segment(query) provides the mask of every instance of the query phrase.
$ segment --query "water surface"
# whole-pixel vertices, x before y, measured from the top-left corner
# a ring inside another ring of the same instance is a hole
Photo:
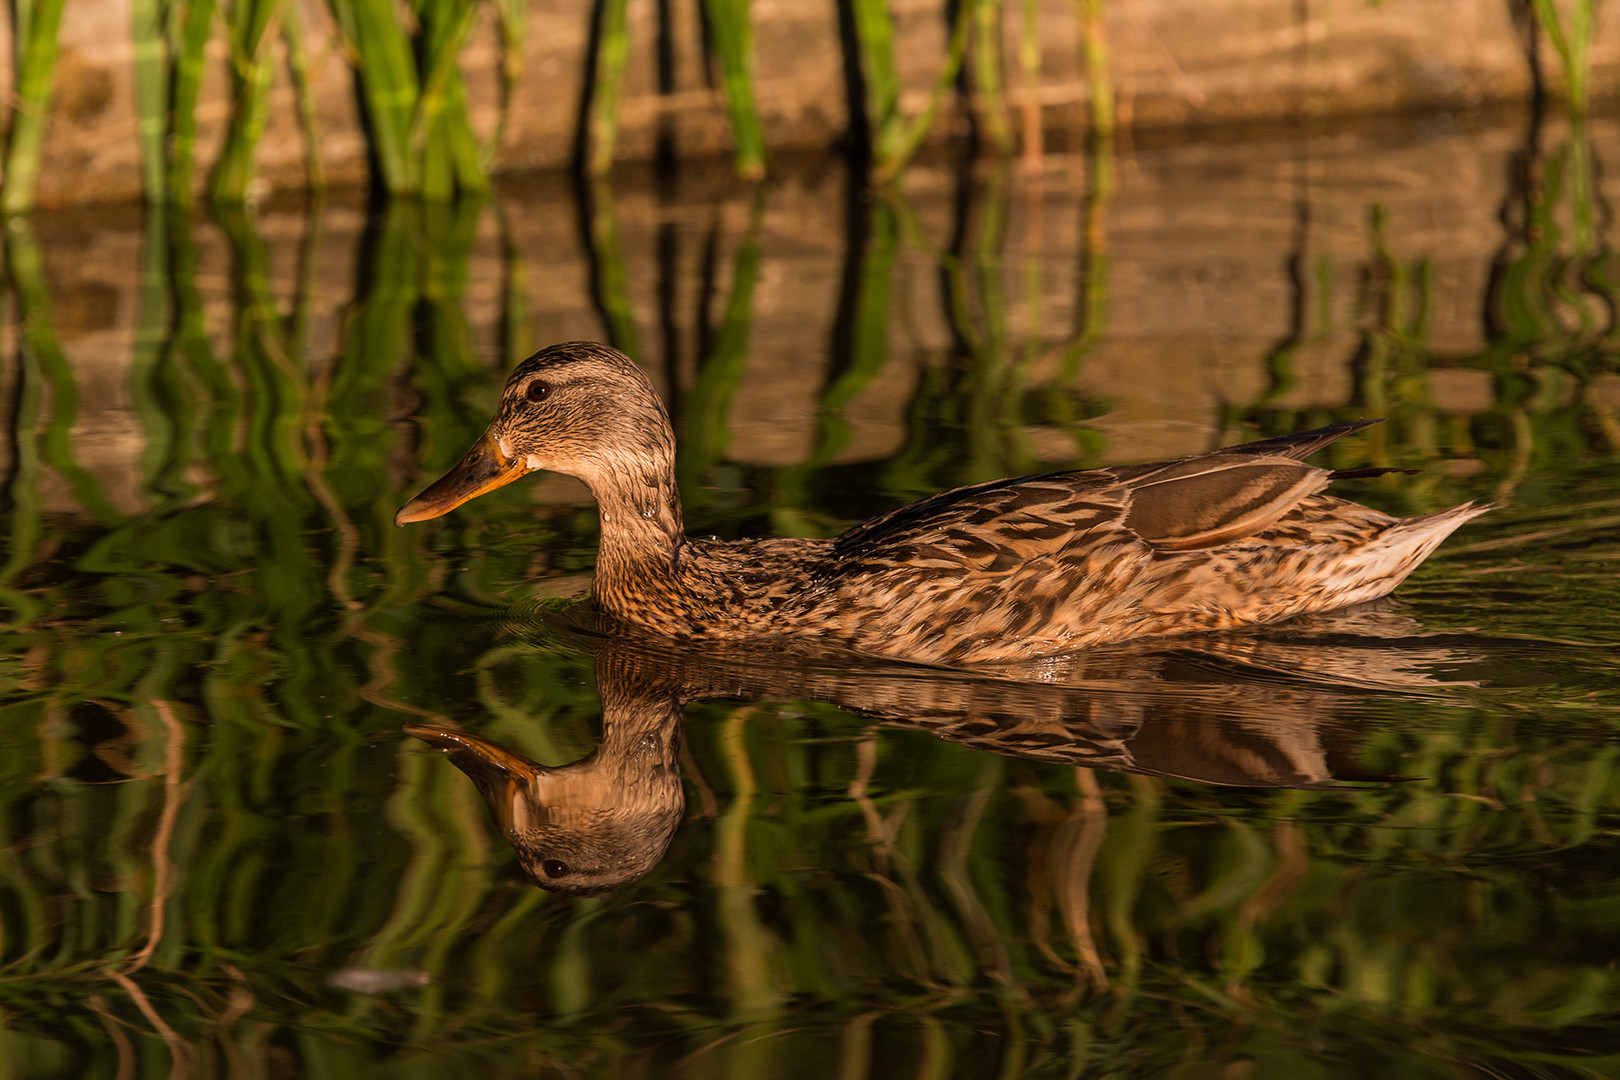
[[[513,179],[483,205],[367,207],[342,197],[248,215],[66,211],[9,224],[0,395],[4,515],[0,892],[0,1076],[491,1076],[1608,1076],[1620,1071],[1620,786],[1615,562],[1620,555],[1620,260],[1615,253],[1620,124],[1446,117],[1114,148],[1048,162],[1041,176],[994,164],[918,166],[895,192],[858,192],[835,160],[796,162],[758,189],[691,172],[579,190],[562,178]],[[720,535],[831,535],[862,516],[943,487],[1037,469],[1149,459],[1366,415],[1390,422],[1322,455],[1334,465],[1395,464],[1419,473],[1344,484],[1356,498],[1405,514],[1478,498],[1501,507],[1451,540],[1390,605],[1263,634],[1115,650],[998,678],[632,645],[576,626],[594,552],[595,516],[579,485],[553,477],[511,486],[430,524],[395,530],[393,510],[481,432],[509,366],[544,343],[607,339],[643,361],[672,404],[690,529]],[[627,833],[645,852],[612,891],[582,897],[537,890],[468,775],[402,728],[467,731],[552,767],[592,758],[597,793],[621,744],[655,746],[679,772]]]

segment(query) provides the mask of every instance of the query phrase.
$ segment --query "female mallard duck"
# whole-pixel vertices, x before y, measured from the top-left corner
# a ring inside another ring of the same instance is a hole
[[[1454,528],[1487,509],[1469,505],[1402,520],[1320,492],[1334,478],[1386,470],[1329,471],[1301,460],[1326,444],[1377,421],[1345,423],[1161,463],[1042,474],[956,488],[870,519],[831,539],[704,540],[685,536],[674,472],[674,435],[658,394],[639,368],[620,352],[592,342],[555,344],[520,364],[505,387],[498,415],[459,464],[398,511],[397,525],[430,519],[534,470],[551,470],[581,478],[598,500],[602,536],[592,592],[597,606],[619,620],[669,637],[721,639],[813,638],[866,653],[930,663],[973,664],[1027,660],[1128,638],[1201,632],[1273,621],[1371,600],[1392,591]]]

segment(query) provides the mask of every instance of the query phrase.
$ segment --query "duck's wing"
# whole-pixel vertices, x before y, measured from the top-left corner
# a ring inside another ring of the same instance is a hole
[[[885,561],[920,563],[941,559],[958,566],[964,563],[992,572],[1016,566],[1038,552],[1063,546],[1077,534],[1122,521],[1129,507],[1129,491],[1113,476],[1098,470],[1051,473],[1005,479],[949,490],[867,520],[834,539],[830,554],[834,563],[846,566]]]
[[[946,491],[863,522],[834,539],[833,558],[857,562],[879,559],[943,558],[987,570],[1007,569],[1028,558],[1070,546],[1098,528],[1121,530],[1158,549],[1185,550],[1212,547],[1249,537],[1268,529],[1337,476],[1361,475],[1391,470],[1348,470],[1338,473],[1306,464],[1302,459],[1339,439],[1383,421],[1364,419],[1252,442],[1172,461],[1089,470],[1057,472],[993,481]]]
[[[1311,466],[1292,457],[1264,456],[1241,449],[1204,455],[1119,478],[1129,492],[1128,507],[1122,524],[1141,539],[1161,549],[1182,550],[1213,547],[1258,534],[1273,525],[1307,498],[1325,488],[1334,475],[1331,471]]]
[[[947,491],[864,522],[833,540],[832,558],[857,563],[888,559],[911,562],[942,560],[991,572],[1009,569],[1035,557],[1063,550],[1108,531],[1118,540],[1133,539],[1161,550],[1190,550],[1228,543],[1263,532],[1328,484],[1334,474],[1292,458],[1233,449],[1151,466],[1052,473],[997,481]]]

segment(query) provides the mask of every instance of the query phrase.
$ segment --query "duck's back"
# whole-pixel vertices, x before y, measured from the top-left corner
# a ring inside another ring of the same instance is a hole
[[[1005,479],[948,491],[864,522],[836,539],[806,575],[805,588],[782,606],[783,621],[873,653],[941,663],[983,663],[1029,659],[1130,637],[1197,632],[1265,622],[1370,600],[1389,592],[1459,524],[1484,510],[1465,506],[1420,518],[1400,519],[1319,492],[1338,474],[1306,464],[1298,458],[1362,424],[1338,426],[1166,463]]]

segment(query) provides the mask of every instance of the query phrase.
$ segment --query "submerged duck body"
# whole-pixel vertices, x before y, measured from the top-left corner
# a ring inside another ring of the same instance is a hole
[[[1390,592],[1460,524],[1488,509],[1469,504],[1404,520],[1322,493],[1333,478],[1388,470],[1333,471],[1306,464],[1307,455],[1376,421],[1347,423],[1166,462],[1019,477],[953,489],[875,517],[832,539],[704,540],[685,536],[674,473],[674,435],[657,391],[633,361],[602,344],[575,342],[552,346],[519,365],[508,381],[496,419],[458,465],[398,511],[398,525],[440,516],[474,497],[539,469],[577,476],[599,501],[602,541],[591,593],[598,607],[623,622],[673,638],[742,639],[809,638],[879,656],[951,665],[1025,661],[1128,638],[1202,632],[1270,622],[1374,599]]]

